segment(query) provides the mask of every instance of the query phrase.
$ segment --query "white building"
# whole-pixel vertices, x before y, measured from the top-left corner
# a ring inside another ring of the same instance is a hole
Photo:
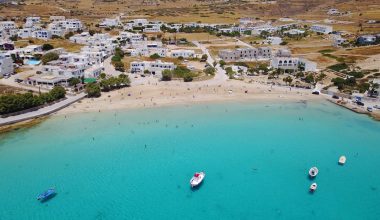
[[[148,33],[156,33],[161,32],[161,24],[148,24],[144,26],[143,32]]]
[[[268,44],[275,45],[280,45],[282,42],[282,38],[278,37],[267,37],[266,41],[267,41]]]
[[[277,69],[289,70],[293,70],[294,71],[299,69],[300,68],[307,72],[313,72],[317,70],[317,64],[308,60],[302,58],[292,57],[273,57],[271,61],[271,67]]]
[[[146,71],[150,71],[148,72],[154,75],[161,75],[163,70],[173,70],[177,67],[171,62],[162,62],[159,60],[155,60],[157,61],[137,61],[131,62],[130,67],[131,74],[132,73],[143,73]]]
[[[0,21],[0,29],[6,30],[15,29],[17,28],[16,24],[14,23],[16,22],[10,21]]]
[[[0,77],[2,77],[6,74],[12,74],[14,71],[13,61],[11,57],[5,55],[5,53],[0,53]]]
[[[34,32],[33,33],[33,37],[39,39],[46,40],[51,39],[52,35],[51,31],[47,30],[39,30]]]
[[[18,33],[18,37],[23,39],[28,38],[34,37],[33,36],[33,29],[31,28],[21,28],[23,29],[19,29]]]
[[[105,18],[102,22],[99,23],[99,27],[103,28],[107,27],[111,28],[112,27],[118,27],[121,23],[119,17],[118,17],[114,19],[109,18]]]
[[[194,50],[187,50],[179,49],[177,50],[171,50],[170,55],[171,53],[171,57],[176,58],[181,57],[186,58],[190,58],[195,56],[195,54]]]
[[[26,28],[31,28],[40,23],[41,22],[41,18],[39,17],[28,17],[27,16],[26,21],[23,27]]]
[[[223,60],[227,62],[233,62],[247,60],[249,60],[268,59],[272,57],[271,50],[271,48],[267,47],[261,47],[257,48],[240,48],[233,50],[220,50],[219,53],[219,57]]]
[[[333,28],[332,26],[324,25],[312,25],[310,29],[311,29],[311,31],[324,34],[328,34],[332,32],[333,32]]]
[[[127,40],[128,42],[128,38],[130,42],[135,41],[143,41],[144,39],[143,35],[142,34],[127,32],[121,32],[120,35],[119,34],[121,40]]]
[[[51,21],[49,22],[63,21],[66,19],[65,16],[50,16],[49,20]]]
[[[131,20],[127,22],[124,26],[124,30],[133,30],[134,27],[142,27],[150,23],[148,21],[147,19],[133,19],[135,20]]]

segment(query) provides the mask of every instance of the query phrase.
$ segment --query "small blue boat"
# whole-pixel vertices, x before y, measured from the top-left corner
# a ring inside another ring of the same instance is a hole
[[[47,200],[53,197],[56,193],[54,188],[51,188],[46,191],[42,193],[37,196],[37,200],[42,201],[42,202]]]

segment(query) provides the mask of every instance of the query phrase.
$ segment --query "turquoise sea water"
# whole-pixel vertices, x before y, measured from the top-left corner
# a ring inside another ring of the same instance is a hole
[[[21,219],[380,219],[380,124],[363,115],[359,115],[325,102],[291,103],[246,103],[230,102],[218,104],[168,107],[153,109],[80,114],[54,117],[34,127],[0,135],[0,220]],[[195,171],[206,171],[206,178],[199,190],[190,190],[189,180]],[[57,196],[45,203],[40,203],[35,199],[37,194],[54,185],[58,192]],[[315,180],[318,184],[318,189],[313,195],[307,191],[312,182],[307,176],[308,168],[317,166],[320,172]],[[343,166],[336,165],[340,155],[347,155],[347,163]]]

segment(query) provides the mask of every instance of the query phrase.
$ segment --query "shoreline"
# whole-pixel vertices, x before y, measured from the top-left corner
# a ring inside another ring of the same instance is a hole
[[[258,83],[249,83],[242,81],[230,80],[219,84],[209,85],[205,82],[199,82],[187,83],[175,81],[167,82],[156,82],[138,85],[108,92],[103,92],[101,97],[97,98],[85,98],[47,116],[34,118],[29,120],[8,125],[0,126],[0,134],[26,127],[30,127],[41,122],[50,116],[67,116],[72,114],[114,111],[137,109],[148,109],[162,107],[181,105],[185,106],[194,104],[215,103],[234,101],[243,102],[264,102],[268,101],[283,102],[317,101],[326,100],[337,105],[358,113],[370,116],[373,120],[380,121],[380,114],[361,111],[350,106],[340,104],[324,95],[315,95],[311,94],[312,90],[279,86],[274,86]]]
[[[263,101],[267,100],[282,101],[297,101],[320,100],[325,99],[321,96],[312,95],[311,90],[301,89],[264,85],[256,83],[247,83],[238,81],[227,84],[215,85],[178,83],[179,82],[162,83],[154,85],[139,85],[109,92],[103,93],[101,97],[97,98],[84,99],[54,114],[57,115],[67,115],[75,113],[80,113],[110,111],[134,109],[144,109],[158,107],[178,105],[185,105],[208,102],[212,103],[228,101]]]

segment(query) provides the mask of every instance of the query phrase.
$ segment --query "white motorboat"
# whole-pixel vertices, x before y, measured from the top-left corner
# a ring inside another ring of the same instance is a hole
[[[318,173],[319,172],[317,167],[312,167],[309,171],[309,176],[312,177],[316,177]]]
[[[317,188],[317,183],[312,183],[310,186],[310,192],[314,192]]]
[[[338,162],[340,165],[344,165],[346,161],[346,157],[345,156],[342,156],[339,158],[339,162]]]
[[[205,176],[205,173],[203,172],[197,172],[197,174],[196,172],[192,178],[191,177],[190,183],[191,187],[195,187],[201,184]]]

